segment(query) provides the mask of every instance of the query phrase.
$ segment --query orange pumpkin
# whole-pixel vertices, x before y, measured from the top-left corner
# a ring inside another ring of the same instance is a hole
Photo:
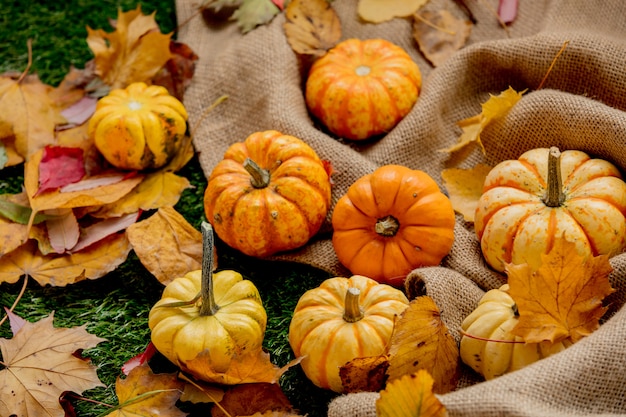
[[[209,177],[204,199],[206,217],[213,227],[218,237],[230,246],[250,256],[266,257],[275,253],[301,247],[318,231],[326,217],[330,204],[330,179],[323,163],[313,149],[300,139],[272,130],[252,134],[242,142],[235,143],[228,148],[222,160],[214,168]]]
[[[306,83],[305,97],[308,108],[330,131],[341,137],[354,140],[361,140],[387,132],[409,113],[417,99],[421,88],[421,74],[417,65],[401,47],[383,39],[348,39],[338,44],[312,65]]]
[[[346,194],[340,198],[334,209],[332,217],[333,233],[332,241],[338,260],[354,274],[364,275],[384,283],[400,286],[409,272],[417,267],[437,265],[450,250],[454,239],[455,214],[450,201],[440,190],[435,181],[425,172],[398,165],[386,165],[359,179],[350,186]]]
[[[496,270],[503,273],[506,263],[527,263],[532,267],[538,267],[542,254],[549,251],[555,238],[562,237],[575,243],[581,254],[606,255],[613,256],[626,250],[626,186],[617,168],[609,162],[601,159],[593,159],[584,152],[573,150],[560,151],[556,148],[538,148],[527,151],[517,160],[504,161],[493,168],[487,176],[475,215],[475,228],[485,260]]]

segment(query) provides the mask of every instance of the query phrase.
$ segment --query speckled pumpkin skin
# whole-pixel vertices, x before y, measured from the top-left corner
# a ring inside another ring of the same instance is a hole
[[[419,95],[421,87],[421,73],[417,65],[401,47],[382,39],[348,39],[338,44],[312,65],[307,78],[305,96],[307,105],[311,113],[318,119],[333,133],[343,138],[354,140],[361,140],[388,132],[412,109]]]

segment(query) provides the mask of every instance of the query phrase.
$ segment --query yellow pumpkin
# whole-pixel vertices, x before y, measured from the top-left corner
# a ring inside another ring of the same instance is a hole
[[[488,380],[522,368],[541,359],[564,350],[574,343],[569,339],[554,343],[547,342],[537,343],[524,343],[523,339],[510,333],[519,320],[515,302],[508,293],[508,283],[497,289],[493,289],[485,293],[479,302],[477,308],[464,319],[461,326],[463,333],[460,344],[460,354],[462,361]]]
[[[527,151],[517,160],[504,161],[494,167],[487,176],[475,215],[475,228],[485,260],[497,271],[503,272],[507,263],[527,263],[532,267],[539,267],[540,255],[549,251],[555,238],[562,237],[575,243],[581,255],[604,255],[613,256],[626,250],[626,184],[617,168],[609,162],[601,159],[593,159],[584,152],[573,150],[560,151],[556,148],[539,148]]]
[[[362,40],[353,38],[341,42],[331,49],[322,57],[313,63],[307,78],[305,92],[306,103],[311,113],[317,118],[332,132],[341,137],[354,140],[361,140],[387,132],[406,116],[415,104],[421,89],[421,73],[418,66],[402,48],[384,39],[372,39]]]
[[[202,270],[193,271],[170,282],[166,287],[161,298],[151,309],[149,315],[149,327],[151,331],[151,339],[156,349],[172,362],[188,372],[194,373],[194,359],[201,353],[208,353],[212,369],[216,372],[225,372],[229,367],[234,355],[261,349],[267,322],[267,315],[258,291],[252,282],[245,279],[238,273],[229,269],[212,274],[213,245],[212,228],[206,221],[202,226],[204,248]]]
[[[349,278],[336,277],[325,280],[320,286],[309,290],[302,295],[297,304],[289,328],[289,343],[296,357],[304,357],[301,366],[306,376],[317,386],[337,392],[342,392],[342,384],[339,372],[341,366],[356,358],[385,354],[393,330],[396,317],[406,309],[409,303],[403,292],[398,289],[363,276],[355,275]]]
[[[98,101],[96,110],[89,122],[89,135],[94,139],[96,147],[106,160],[115,167],[125,170],[143,170],[160,168],[170,161],[179,149],[186,130],[187,111],[179,100],[169,94],[164,87],[137,82],[129,85],[123,89],[115,89]]]

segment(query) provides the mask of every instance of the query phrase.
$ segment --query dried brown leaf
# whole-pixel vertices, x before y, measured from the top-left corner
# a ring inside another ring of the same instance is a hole
[[[287,40],[294,52],[304,55],[321,56],[323,55],[338,42],[341,37],[341,25],[338,17],[331,4],[326,0],[292,0],[285,10],[286,20],[284,24],[284,29]]]
[[[413,30],[413,36],[425,58],[435,67],[439,66],[449,58],[454,53],[464,47],[471,33],[472,24],[469,20],[457,18],[444,8],[436,11],[429,11],[419,12],[414,15]]]

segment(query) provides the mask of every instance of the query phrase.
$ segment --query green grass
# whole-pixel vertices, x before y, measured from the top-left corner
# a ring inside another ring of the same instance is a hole
[[[32,280],[14,312],[30,321],[36,321],[54,312],[54,325],[60,327],[86,325],[87,331],[108,340],[83,352],[96,365],[99,378],[107,387],[85,391],[84,397],[110,404],[117,404],[114,385],[124,362],[143,351],[150,338],[147,320],[149,309],[160,298],[163,287],[141,264],[132,251],[128,260],[115,271],[97,280],[81,282],[67,287],[42,287]],[[118,7],[125,11],[137,7],[137,1],[76,0],[55,2],[27,0],[6,2],[0,10],[0,71],[23,71],[27,63],[27,40],[32,38],[33,52],[32,73],[37,73],[46,84],[57,85],[72,66],[80,68],[93,57],[86,43],[87,27],[110,30],[109,19],[116,18]],[[258,260],[243,256],[218,240],[219,269],[235,269],[254,282],[261,294],[268,314],[268,326],[264,343],[274,363],[282,367],[293,358],[287,337],[291,314],[300,295],[328,277],[327,273],[302,265]],[[280,381],[283,390],[296,408],[312,417],[326,415],[327,405],[334,394],[314,387],[297,366],[288,371]],[[207,182],[195,157],[180,173],[191,181],[194,188],[185,191],[175,208],[198,230],[204,218],[202,197]],[[174,32],[176,27],[175,4],[170,0],[153,0],[141,2],[144,13],[156,12],[156,19],[163,32]],[[0,171],[0,193],[19,192],[23,179],[23,166]],[[0,306],[11,306],[19,293],[23,280],[15,284],[0,283]],[[105,411],[105,407],[82,401],[73,401],[78,417],[93,417]],[[180,408],[194,416],[207,415],[207,408],[180,404]],[[11,338],[8,324],[0,325],[0,337]]]

